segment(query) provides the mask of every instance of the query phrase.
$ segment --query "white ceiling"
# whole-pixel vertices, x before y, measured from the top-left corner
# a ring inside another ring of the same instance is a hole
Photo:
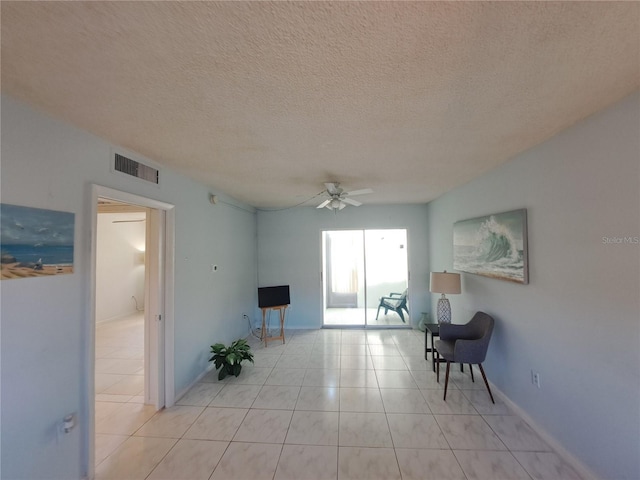
[[[424,203],[492,168],[640,88],[640,4],[596,2],[50,2],[1,2],[2,90],[60,118],[259,207],[282,207],[297,204],[321,191],[325,181],[340,181],[347,190],[372,187],[375,193],[357,198],[366,203]]]

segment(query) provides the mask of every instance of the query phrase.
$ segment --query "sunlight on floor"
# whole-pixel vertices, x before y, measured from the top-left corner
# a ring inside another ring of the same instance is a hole
[[[324,326],[365,326],[365,308],[327,308],[324,312]],[[382,327],[393,326],[410,326],[411,322],[405,317],[408,323],[404,323],[398,314],[390,311],[386,316],[382,309],[376,322],[376,318],[377,308],[366,308],[367,324],[368,327],[374,327],[378,326]]]

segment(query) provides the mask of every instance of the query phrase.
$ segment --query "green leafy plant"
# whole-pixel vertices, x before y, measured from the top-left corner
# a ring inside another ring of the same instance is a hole
[[[239,376],[242,368],[241,361],[248,360],[253,363],[253,355],[250,351],[250,347],[245,339],[234,340],[228,347],[223,344],[219,343],[211,346],[211,353],[214,355],[208,360],[215,362],[215,368],[220,370],[217,379],[222,380],[228,375],[232,375]]]

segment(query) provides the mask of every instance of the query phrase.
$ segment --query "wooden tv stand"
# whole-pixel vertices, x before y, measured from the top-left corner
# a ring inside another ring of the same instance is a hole
[[[262,312],[262,319],[261,338],[265,343],[265,349],[267,346],[269,341],[277,340],[281,339],[283,344],[285,343],[284,328],[285,315],[288,305],[278,305],[280,306],[264,307],[261,308]],[[280,335],[276,337],[268,337],[266,334],[266,315],[268,310],[275,310],[279,311],[280,323]]]

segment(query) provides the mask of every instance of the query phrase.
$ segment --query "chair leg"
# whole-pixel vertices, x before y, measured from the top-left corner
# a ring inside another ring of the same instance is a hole
[[[401,308],[400,310],[396,310],[399,315],[401,318],[404,324],[405,322],[406,324],[405,320],[404,315]]]
[[[483,379],[491,399],[492,403],[495,404],[494,398],[493,398],[491,390],[489,385],[483,368],[481,364],[478,364],[479,367],[482,374]]]
[[[446,370],[445,382],[444,393],[444,401],[446,401],[446,399],[448,384],[450,369],[450,363],[451,362],[447,361]]]
[[[381,304],[378,308],[376,316],[376,321],[378,320],[379,312],[380,312]]]
[[[435,353],[435,354],[432,352],[435,356],[436,369],[437,377],[437,383],[439,383],[439,379],[440,367],[439,368],[440,362],[439,354],[436,350]]]
[[[474,377],[472,366],[472,364],[469,364],[470,374],[471,374],[472,382],[475,382]]]

